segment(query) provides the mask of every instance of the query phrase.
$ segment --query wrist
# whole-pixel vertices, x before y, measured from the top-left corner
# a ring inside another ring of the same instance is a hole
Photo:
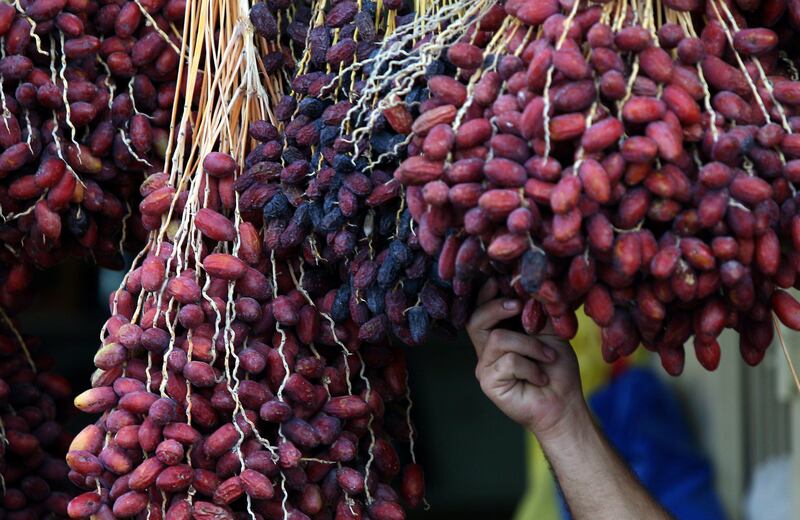
[[[594,427],[593,419],[586,403],[582,396],[577,396],[566,405],[560,417],[550,425],[543,427],[539,425],[528,425],[527,429],[533,433],[542,445],[559,445],[565,443],[573,443],[582,438]]]

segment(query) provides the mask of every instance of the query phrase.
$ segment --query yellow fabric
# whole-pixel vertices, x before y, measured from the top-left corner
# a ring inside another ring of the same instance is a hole
[[[527,489],[516,511],[515,520],[560,520],[560,509],[557,501],[556,486],[543,453],[535,437],[531,434],[526,434],[527,482]],[[603,361],[600,346],[600,331],[598,326],[586,316],[581,308],[578,312],[578,333],[571,343],[579,362],[584,395],[588,396],[608,381],[612,373],[612,366]],[[639,348],[632,361],[636,362],[643,356]]]

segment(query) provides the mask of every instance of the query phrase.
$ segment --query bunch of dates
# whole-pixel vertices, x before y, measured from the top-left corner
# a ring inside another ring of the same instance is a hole
[[[268,42],[280,42],[282,46],[267,53],[264,57],[264,67],[270,74],[284,68],[293,75],[292,94],[306,94],[310,88],[319,92],[319,87],[337,78],[335,73],[339,68],[365,58],[374,50],[382,36],[381,23],[376,26],[376,17],[380,18],[402,11],[407,15],[403,0],[390,0],[381,4],[383,11],[379,10],[378,4],[372,0],[360,2],[346,0],[326,6],[314,6],[313,2],[279,0],[254,3],[249,14],[250,21],[257,34]],[[278,19],[288,17],[290,23],[279,26]],[[298,70],[299,63],[306,63],[308,71]],[[322,18],[318,17],[314,9],[322,9]],[[316,90],[309,85],[319,79]]]
[[[392,180],[388,172],[376,169],[366,174],[359,170],[345,153],[337,153],[329,146],[322,148],[322,154],[330,154],[314,177],[307,176],[314,159],[304,157],[291,127],[284,138],[290,143],[282,155],[287,166],[281,166],[281,156],[272,154],[271,150],[281,150],[278,132],[264,121],[253,124],[253,131],[262,141],[247,158],[248,167],[236,181],[233,188],[240,193],[240,205],[263,223],[263,248],[279,258],[298,258],[310,276],[318,277],[327,272],[337,288],[330,296],[330,317],[338,326],[346,328],[348,340],[356,343],[385,341],[391,334],[410,344],[422,343],[434,319],[446,324],[451,318],[456,326],[466,321],[466,301],[452,306],[451,285],[434,275],[434,259],[419,247],[413,230],[410,210],[402,205],[400,185]],[[299,102],[300,115],[295,121],[306,118],[312,105],[317,106],[318,117],[335,125],[345,112],[348,102],[332,103],[309,97]]]
[[[185,8],[184,0],[161,0],[98,2],[86,0],[35,0],[0,5],[0,32],[2,51],[0,61],[0,120],[0,239],[7,250],[14,252],[16,263],[47,268],[69,254],[90,259],[107,268],[122,269],[122,247],[125,238],[146,236],[135,212],[138,196],[137,189],[145,172],[160,171],[168,140],[172,106],[178,87],[176,80],[180,40],[175,26],[182,27]]]
[[[67,381],[52,371],[52,360],[36,353],[36,341],[32,338],[22,338],[8,329],[5,322],[0,331],[0,481],[2,485],[0,496],[0,517],[10,520],[22,520],[44,518],[67,518],[67,503],[76,492],[67,479],[68,469],[63,459],[70,437],[64,426],[70,406],[71,389]]]
[[[392,17],[402,32],[413,22],[415,13],[383,3],[390,11],[382,11],[372,2],[348,2],[334,4],[313,20],[295,61],[305,65],[294,73],[290,93],[279,101],[273,113],[282,124],[280,131],[265,121],[254,122],[249,134],[257,141],[233,187],[239,195],[241,209],[253,215],[249,218],[263,222],[263,243],[266,251],[280,258],[300,258],[308,273],[332,272],[336,290],[331,294],[330,317],[337,326],[347,330],[348,341],[378,343],[393,335],[408,344],[421,344],[433,323],[456,327],[467,320],[467,300],[453,296],[451,283],[436,276],[435,259],[420,248],[408,204],[403,199],[401,185],[392,179],[392,170],[398,166],[396,159],[374,162],[379,155],[404,148],[405,133],[410,132],[411,116],[401,125],[382,117],[364,146],[369,147],[371,156],[355,157],[353,141],[342,130],[365,86],[365,76],[372,73],[381,40],[392,37],[381,24],[374,25],[375,15]],[[257,3],[249,15],[257,29],[262,10]],[[423,88],[416,85],[406,100],[421,99]]]
[[[420,248],[437,261],[437,277],[451,283],[455,295],[469,296],[486,273],[504,280],[506,289],[527,300],[521,320],[528,333],[538,332],[549,321],[557,334],[569,340],[577,331],[575,312],[581,305],[602,329],[602,351],[607,362],[632,353],[640,344],[659,354],[665,370],[675,376],[684,369],[684,343],[693,337],[696,357],[709,371],[717,367],[721,353],[716,337],[727,327],[739,330],[741,355],[748,364],[758,364],[773,339],[773,310],[787,326],[798,328],[797,303],[785,290],[797,285],[800,262],[800,218],[795,188],[800,179],[800,92],[790,35],[795,21],[769,16],[764,8],[747,10],[721,1],[665,2],[662,25],[656,25],[645,10],[555,0],[540,2],[508,1],[502,9],[523,29],[509,33],[504,50],[486,49],[494,34],[479,27],[448,48],[422,81],[429,98],[399,103],[382,114],[395,130],[414,117],[404,131],[412,137],[391,182],[402,185]],[[689,13],[706,15],[702,27]]]
[[[331,320],[338,296],[339,272],[303,264],[302,257],[278,257],[258,231],[263,224],[262,210],[250,211],[245,194],[237,202],[233,188],[241,168],[230,155],[212,151],[202,162],[204,203],[189,199],[181,214],[174,213],[172,219],[190,219],[192,232],[149,242],[141,263],[129,273],[122,287],[110,296],[111,317],[106,324],[104,341],[94,360],[97,369],[91,388],[74,399],[80,411],[103,415],[75,438],[67,456],[70,480],[86,491],[71,501],[68,511],[72,518],[285,518],[351,518],[404,519],[403,503],[417,506],[423,499],[423,476],[418,464],[404,462],[396,447],[413,436],[408,416],[407,377],[402,350],[391,347],[380,337],[361,339],[356,325]],[[159,219],[167,215],[176,190],[168,184],[147,193],[140,206],[143,215]],[[250,128],[253,135],[274,130],[261,121]]]

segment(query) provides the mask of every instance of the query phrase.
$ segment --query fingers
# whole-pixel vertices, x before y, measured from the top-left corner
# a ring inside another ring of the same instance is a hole
[[[557,359],[557,355],[556,351],[533,337],[507,330],[497,329],[491,332],[484,351],[480,359],[479,363],[485,366],[493,364],[500,358],[508,353],[514,353],[530,359],[546,363],[551,363]]]
[[[525,357],[514,352],[506,352],[491,365],[484,368],[484,377],[500,382],[517,380],[527,382],[535,386],[546,386],[549,382],[549,378],[545,373],[536,363]]]
[[[479,291],[476,301],[476,306],[480,306],[494,298],[498,291],[498,286],[497,281],[493,278],[489,278],[483,285]]]
[[[496,324],[503,320],[519,314],[521,310],[521,305],[519,301],[511,299],[496,299],[488,302],[477,309],[473,314],[467,326],[467,330],[472,340],[479,357],[480,357],[485,347],[488,333]]]

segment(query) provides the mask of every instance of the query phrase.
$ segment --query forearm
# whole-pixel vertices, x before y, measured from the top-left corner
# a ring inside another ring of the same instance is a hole
[[[655,520],[669,520],[670,516],[653,499],[609,444],[594,422],[585,404],[581,403],[564,421],[551,431],[540,433],[539,440],[556,476],[571,512],[575,520],[636,520],[644,518]]]

